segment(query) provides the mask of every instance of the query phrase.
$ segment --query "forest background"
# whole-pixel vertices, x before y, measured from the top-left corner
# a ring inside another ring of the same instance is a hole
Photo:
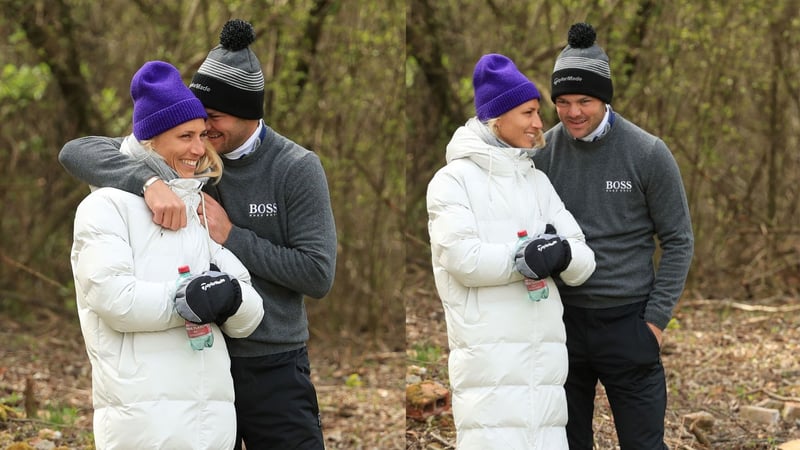
[[[88,357],[82,347],[53,345],[74,338],[81,344],[69,256],[75,207],[89,192],[88,186],[67,174],[56,158],[65,142],[84,135],[122,136],[130,132],[132,105],[129,88],[132,75],[148,60],[166,60],[180,69],[187,84],[211,49],[218,44],[221,26],[232,17],[252,22],[257,37],[251,48],[260,58],[266,82],[265,123],[320,156],[329,181],[338,237],[338,259],[333,290],[324,299],[307,301],[310,322],[312,367],[318,382],[329,447],[353,448],[366,439],[378,442],[403,440],[403,416],[404,305],[401,293],[405,260],[402,233],[405,207],[404,50],[405,10],[402,2],[312,0],[274,1],[163,0],[0,0],[0,12],[0,194],[0,334],[13,331],[14,340],[0,345],[0,448],[4,448],[2,406],[20,406],[24,388],[32,383],[41,419],[67,408],[72,416],[90,417]],[[364,414],[366,399],[389,413],[374,411],[376,431],[354,422],[344,429],[336,423]],[[350,388],[362,398],[339,398],[338,387]],[[385,374],[376,364],[381,361],[395,362]],[[72,353],[61,360],[54,356],[67,348]],[[90,428],[91,422],[77,420],[77,425]],[[20,441],[23,430],[11,437]]]
[[[475,63],[482,53],[501,52],[512,58],[543,92],[542,114],[547,129],[558,121],[549,98],[550,72],[572,22],[587,21],[597,28],[598,42],[610,55],[615,91],[613,108],[666,142],[681,168],[693,218],[696,248],[684,298],[758,302],[796,298],[800,279],[800,245],[798,217],[800,110],[800,0],[751,1],[560,0],[556,2],[424,0],[393,2],[361,0],[108,0],[0,0],[0,168],[0,318],[12,320],[20,333],[36,334],[38,319],[56,317],[58,326],[78,330],[69,254],[74,210],[89,188],[66,173],[57,161],[57,152],[69,139],[92,134],[117,136],[130,132],[131,111],[130,76],[147,60],[162,59],[177,65],[187,82],[217,41],[221,25],[230,18],[242,18],[254,24],[258,38],[252,47],[260,59],[266,80],[265,123],[321,156],[329,182],[340,244],[334,290],[324,300],[308,302],[313,348],[319,349],[319,359],[347,368],[331,369],[332,378],[358,386],[358,377],[367,378],[364,355],[378,355],[368,361],[398,367],[381,386],[401,393],[382,407],[401,411],[406,349],[416,344],[406,341],[406,310],[433,304],[424,192],[433,173],[444,164],[444,148],[452,132],[473,114],[471,75]],[[30,356],[34,360],[47,351],[29,347]]]
[[[542,113],[546,129],[558,122],[549,95],[551,70],[571,24],[583,20],[596,26],[598,43],[609,54],[614,89],[613,109],[665,141],[680,166],[689,202],[695,235],[695,252],[687,286],[688,295],[749,300],[796,293],[798,272],[798,219],[800,111],[800,20],[797,0],[773,0],[766,9],[763,3],[748,0],[734,6],[722,1],[640,1],[478,2],[443,2],[416,0],[408,18],[406,78],[414,82],[408,93],[406,111],[408,116],[407,215],[410,234],[420,239],[406,251],[414,264],[426,266],[426,215],[424,197],[427,182],[443,161],[443,150],[454,129],[473,113],[471,75],[475,62],[483,53],[496,52],[507,54],[544,94]]]
[[[608,52],[614,86],[613,107],[617,112],[665,141],[680,166],[693,220],[695,251],[685,290],[665,337],[662,355],[667,372],[669,396],[665,441],[673,449],[770,449],[800,437],[800,420],[779,413],[800,402],[800,330],[797,299],[800,282],[800,243],[798,219],[800,111],[800,5],[797,0],[727,2],[710,0],[670,0],[454,1],[412,0],[406,20],[407,210],[407,351],[414,378],[448,385],[446,327],[431,279],[425,196],[428,180],[444,163],[444,150],[455,129],[474,114],[471,78],[475,62],[486,52],[507,54],[541,91],[545,129],[559,121],[550,98],[550,82],[554,61],[565,45],[570,24],[585,21],[595,26],[599,45]],[[408,449],[449,448],[456,439],[451,417],[441,416],[407,424]],[[595,449],[617,449],[612,414],[600,386],[595,407]],[[772,419],[758,423],[745,415],[777,399],[788,403],[768,409]],[[696,414],[712,418],[704,430],[697,426]]]

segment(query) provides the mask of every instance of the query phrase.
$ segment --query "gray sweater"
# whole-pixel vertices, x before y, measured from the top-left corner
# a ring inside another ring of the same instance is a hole
[[[224,245],[240,259],[251,273],[254,286],[264,301],[264,319],[254,333],[245,339],[226,339],[231,356],[259,356],[283,352],[303,347],[309,336],[304,297],[321,298],[329,292],[334,278],[337,244],[335,227],[327,182],[319,157],[265,126],[266,132],[259,147],[243,159],[235,160],[223,159],[225,166],[223,175],[218,185],[207,183],[204,189],[222,205],[234,225]],[[70,174],[94,186],[112,186],[140,195],[144,181],[156,174],[142,164],[135,162],[118,151],[121,139],[91,136],[67,142],[59,154],[59,160]]]
[[[664,329],[682,292],[693,254],[693,234],[687,201],[678,166],[665,143],[617,114],[612,127],[603,137],[593,142],[574,140],[560,123],[545,134],[547,145],[533,156],[536,167],[546,173],[567,208],[574,216],[585,233],[587,245],[594,250],[597,264],[594,274],[581,286],[558,285],[564,304],[588,308],[605,308],[647,301],[644,319]],[[662,250],[657,270],[654,264],[657,243]]]

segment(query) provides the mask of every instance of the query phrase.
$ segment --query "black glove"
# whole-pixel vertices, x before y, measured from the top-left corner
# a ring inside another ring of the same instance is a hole
[[[191,322],[202,324],[214,322],[221,325],[232,315],[237,311],[242,302],[241,288],[237,279],[231,278],[228,274],[215,271],[208,271],[179,280],[175,299],[177,311],[181,317]]]
[[[545,233],[538,236],[519,248],[515,255],[515,267],[525,277],[539,280],[560,274],[571,263],[571,249],[567,240],[555,235],[555,228],[548,223]]]

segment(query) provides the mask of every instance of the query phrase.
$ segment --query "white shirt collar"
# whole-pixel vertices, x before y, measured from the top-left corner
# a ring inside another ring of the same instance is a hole
[[[232,160],[239,159],[249,154],[259,146],[261,142],[260,135],[261,131],[264,126],[263,120],[262,120],[251,136],[241,145],[233,151],[224,154],[221,156]]]
[[[605,114],[603,119],[596,129],[586,136],[578,139],[586,142],[590,142],[594,141],[598,139],[607,133],[608,129],[610,128],[609,124],[610,108],[608,104],[606,104],[606,109]]]

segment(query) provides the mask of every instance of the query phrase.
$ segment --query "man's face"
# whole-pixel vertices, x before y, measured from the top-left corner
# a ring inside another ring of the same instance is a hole
[[[206,108],[208,118],[206,122],[207,138],[219,154],[226,154],[237,148],[248,139],[254,130],[254,121],[250,120],[245,120],[210,108]]]
[[[573,138],[578,139],[585,137],[595,130],[599,125],[603,119],[606,111],[605,104],[597,98],[581,94],[567,94],[556,97],[555,104],[559,119]]]

